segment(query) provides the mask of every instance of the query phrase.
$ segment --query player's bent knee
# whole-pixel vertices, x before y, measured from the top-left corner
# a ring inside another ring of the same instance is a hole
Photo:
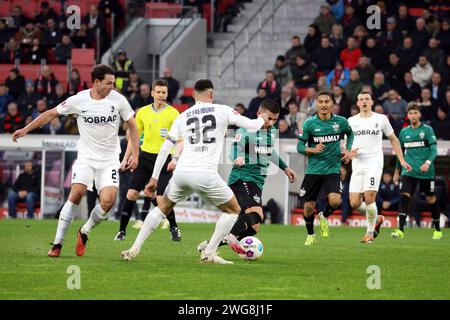
[[[127,199],[131,201],[137,201],[139,197],[139,193],[140,194],[137,190],[131,189],[129,189],[127,193]]]
[[[102,210],[106,212],[109,212],[112,208],[114,204],[114,202],[110,201],[101,201],[100,204]]]
[[[436,196],[430,196],[426,197],[426,200],[428,204],[432,204],[436,203],[437,199]]]
[[[304,206],[304,214],[305,216],[309,216],[313,214],[314,210],[314,208],[315,204],[310,202],[306,202]]]
[[[353,200],[355,199],[350,199],[350,204],[353,209],[357,209],[358,208],[362,205],[362,201],[359,199]]]

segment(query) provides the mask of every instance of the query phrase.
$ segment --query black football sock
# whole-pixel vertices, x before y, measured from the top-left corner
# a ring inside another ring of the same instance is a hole
[[[432,211],[431,209],[432,214],[433,224],[436,231],[441,231],[440,226],[440,212],[439,207],[436,200],[436,202],[432,204],[430,204]]]
[[[245,230],[250,229],[254,225],[258,223],[262,222],[262,220],[259,214],[255,212],[250,212],[239,216],[238,219],[232,228],[230,232],[232,234],[237,237],[242,234]]]
[[[151,198],[145,196],[144,201],[140,216],[140,220],[145,221],[145,219],[149,211],[150,206],[152,201],[151,202]]]
[[[173,208],[166,217],[170,224],[170,229],[175,228],[173,227],[178,227],[176,220],[175,214]]]
[[[126,231],[126,229],[132,214],[136,201],[132,201],[126,198],[125,199],[122,206],[120,223],[120,227],[119,231],[127,232]]]
[[[252,236],[256,234],[257,232],[253,227],[249,227],[251,228],[248,228],[241,233],[237,238],[239,241],[248,236]]]
[[[327,218],[337,209],[332,207],[331,206],[328,202],[328,200],[326,206],[326,207],[324,211],[323,210],[323,215],[326,219]]]
[[[304,216],[304,218],[307,230],[308,235],[313,235],[314,233],[314,214],[313,214],[308,217]]]
[[[410,199],[411,198],[407,196],[403,194],[402,193],[399,209],[399,229],[402,231],[404,231],[404,227],[406,223],[407,213],[408,208]]]

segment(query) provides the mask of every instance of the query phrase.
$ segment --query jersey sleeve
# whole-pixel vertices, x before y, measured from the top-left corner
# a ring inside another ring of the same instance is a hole
[[[351,150],[353,144],[354,138],[354,133],[350,124],[348,120],[346,119],[345,118],[346,130],[343,132],[346,134],[347,138],[346,148],[347,150]]]
[[[59,115],[79,114],[80,112],[79,108],[77,107],[77,103],[78,99],[77,95],[75,95],[68,98],[59,104],[56,108]]]
[[[121,99],[120,108],[119,112],[121,117],[125,122],[129,120],[135,113],[131,107],[131,106],[128,101],[125,97],[121,95]]]
[[[385,136],[388,137],[394,132],[394,131],[391,124],[390,123],[388,118],[384,115],[383,116],[383,125],[382,129]]]
[[[264,124],[264,120],[262,118],[254,119],[250,119],[246,117],[239,114],[238,112],[227,106],[226,106],[225,110],[226,114],[226,119],[228,120],[228,124],[231,125],[235,125],[242,128],[250,130],[257,130],[261,129]]]
[[[182,124],[182,116],[178,116],[173,123],[170,130],[167,135],[167,140],[168,140],[175,144],[176,142],[182,138],[182,130],[181,132]]]
[[[233,140],[232,151],[230,154],[230,160],[234,162],[238,157],[244,157],[245,160],[245,148],[248,137],[246,130],[245,130],[241,128],[237,132]]]
[[[305,121],[302,127],[301,129],[300,127],[298,138],[299,140],[297,146],[297,151],[300,153],[305,154],[306,145],[309,139],[309,122],[311,121]]]
[[[405,150],[403,140],[403,128],[400,132],[398,137],[401,149],[402,149],[403,154],[405,154]],[[397,157],[395,168],[397,169],[401,169],[401,165],[398,156]]]
[[[143,108],[140,108],[138,112],[136,114],[136,124],[138,129],[139,135],[140,136],[141,136],[144,130],[143,116],[144,110]]]
[[[436,137],[434,131],[432,127],[428,127],[428,135],[427,133],[428,142],[430,150],[427,160],[431,161],[432,162],[434,161],[437,155],[437,144]]]
[[[282,170],[284,171],[287,167],[286,163],[283,160],[275,149],[274,149],[271,155],[271,162],[272,162],[276,165]]]

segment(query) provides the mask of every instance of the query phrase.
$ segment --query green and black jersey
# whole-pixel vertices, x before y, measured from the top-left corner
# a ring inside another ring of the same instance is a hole
[[[399,139],[404,155],[405,161],[412,166],[412,170],[409,172],[402,168],[401,176],[402,175],[423,179],[435,179],[435,172],[434,161],[437,155],[437,150],[436,137],[433,128],[425,124],[422,124],[415,129],[409,126],[402,129],[399,135]],[[421,172],[420,167],[424,164],[426,160],[432,161],[427,172]],[[401,167],[399,160],[397,159],[396,169]]]
[[[299,141],[297,147],[298,153],[306,154],[305,149],[308,147],[313,148],[321,142],[325,145],[322,152],[317,154],[309,154],[306,174],[314,174],[325,175],[335,173],[340,173],[341,159],[340,142],[346,134],[347,138],[346,149],[350,150],[352,146],[354,138],[353,132],[346,118],[333,114],[329,120],[321,120],[317,114],[315,114],[304,122],[303,126],[299,134]]]
[[[270,163],[271,162],[275,163],[280,169],[284,170],[288,167],[279,156],[275,149],[276,135],[276,129],[262,130],[251,132],[242,128],[237,131],[235,136],[232,149],[230,155],[231,160],[233,161],[239,157],[243,157],[245,160],[245,165],[241,167],[237,166],[234,166],[229,177],[228,182],[229,186],[239,180],[249,182],[253,182],[262,190],[264,185]]]

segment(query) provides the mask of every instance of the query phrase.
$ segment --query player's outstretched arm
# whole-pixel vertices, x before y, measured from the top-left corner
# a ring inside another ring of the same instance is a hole
[[[392,133],[392,134],[388,136],[388,138],[397,156],[398,160],[402,167],[404,167],[407,171],[411,171],[412,169],[412,167],[405,161],[403,153],[399,139],[396,137],[395,133]]]
[[[172,159],[169,163],[167,167],[167,171],[170,171],[168,172],[175,170],[178,160],[183,150],[184,146],[184,142],[181,138],[175,145],[173,154]]]
[[[246,117],[241,115],[237,115],[234,124],[239,127],[242,128],[250,130],[260,130],[264,124],[268,121],[268,116],[266,112],[262,112],[258,118],[256,119],[250,119]]]
[[[14,132],[12,138],[13,142],[17,142],[18,139],[26,135],[27,133],[48,123],[52,120],[59,115],[57,111],[57,108],[55,107],[43,113],[25,127]]]

